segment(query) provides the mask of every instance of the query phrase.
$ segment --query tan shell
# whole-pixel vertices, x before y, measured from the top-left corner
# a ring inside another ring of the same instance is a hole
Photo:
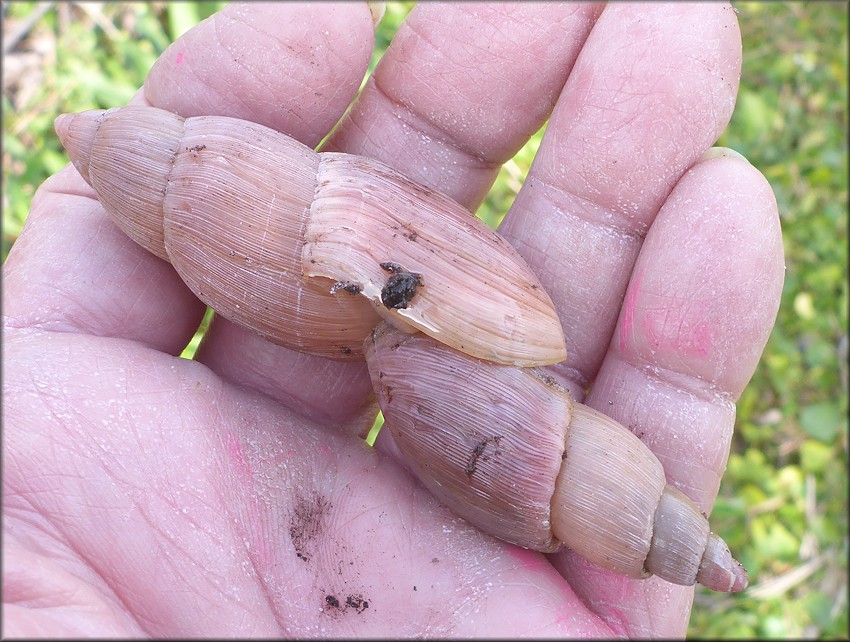
[[[522,258],[506,241],[448,197],[416,184],[374,160],[344,154],[319,154],[273,129],[226,117],[181,118],[166,111],[140,106],[110,109],[57,118],[57,129],[76,167],[95,189],[108,212],[131,238],[173,265],[194,294],[223,316],[287,347],[328,357],[362,359],[362,341],[382,316],[461,350],[492,361],[526,366],[555,363],[567,358],[563,333],[552,302]],[[400,308],[386,304],[382,293],[398,281],[397,271],[419,275],[419,284]]]
[[[441,345],[425,335],[404,335],[385,323],[370,335],[365,354],[387,429],[423,484],[455,512],[490,534],[523,547],[549,552],[565,546],[607,569],[640,579],[655,574],[673,583],[688,585],[699,582],[716,591],[739,591],[746,587],[746,574],[720,538],[709,533],[706,519],[685,495],[666,484],[663,467],[649,449],[627,429],[601,413],[573,401],[569,393],[536,368],[525,369],[484,362]]]

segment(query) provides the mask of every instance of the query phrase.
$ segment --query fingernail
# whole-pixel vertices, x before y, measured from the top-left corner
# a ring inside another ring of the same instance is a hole
[[[716,146],[706,151],[699,160],[700,162],[720,157],[726,157],[737,158],[749,163],[748,159],[740,153],[728,147]]]
[[[373,23],[376,29],[383,17],[386,9],[386,5],[384,1],[368,1],[367,4],[372,15]]]

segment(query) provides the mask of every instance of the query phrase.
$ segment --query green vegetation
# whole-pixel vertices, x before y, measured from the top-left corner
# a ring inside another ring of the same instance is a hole
[[[728,468],[712,520],[750,572],[753,587],[741,595],[725,596],[698,589],[690,630],[690,637],[848,637],[847,566],[848,371],[847,158],[847,3],[736,2],[744,39],[743,84],[733,120],[720,142],[745,154],[768,177],[776,192],[784,228],[787,272],[779,318],[758,371],[740,401],[736,436]],[[40,2],[4,3],[3,158],[3,260],[23,227],[34,190],[46,177],[63,166],[67,160],[52,129],[53,119],[58,113],[122,105],[134,94],[154,60],[172,40],[225,3],[54,3],[43,12]],[[479,214],[495,226],[519,189],[542,135],[538,133],[505,168]],[[377,37],[373,68],[411,7],[410,3],[389,3]],[[193,354],[198,337],[185,354]]]
[[[691,633],[722,637],[848,637],[847,566],[848,267],[847,262],[847,4],[828,3],[749,3],[737,4],[744,41],[743,81],[733,121],[719,143],[741,151],[766,176],[775,190],[782,220],[787,270],[780,311],[764,357],[752,381],[739,402],[736,440],[713,517],[714,528],[722,533],[752,575],[753,587],[742,595],[720,601],[698,593]]]

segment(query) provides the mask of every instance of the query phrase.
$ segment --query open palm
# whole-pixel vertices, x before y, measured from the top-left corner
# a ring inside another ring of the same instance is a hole
[[[46,182],[36,195],[26,227],[4,266],[4,612],[6,635],[191,636],[664,636],[684,634],[694,592],[657,579],[629,580],[599,569],[568,552],[546,556],[496,541],[451,514],[408,475],[386,433],[372,450],[358,436],[376,412],[366,365],[319,359],[277,347],[217,317],[193,362],[178,358],[205,310],[168,265],[119,233],[83,180],[70,165]],[[734,421],[734,402],[752,374],[774,320],[784,271],[776,204],[766,180],[744,160],[728,154],[704,155],[731,117],[740,71],[740,37],[734,13],[726,4],[687,5],[461,4],[416,7],[350,112],[324,148],[372,156],[475,210],[501,166],[552,115],[535,164],[501,230],[537,272],[560,312],[570,357],[551,371],[578,398],[628,425],[662,460],[669,480],[709,512],[723,472]],[[171,45],[152,71],[137,100],[184,115],[223,114],[263,123],[316,146],[353,100],[371,55],[373,23],[367,5],[231,5]]]

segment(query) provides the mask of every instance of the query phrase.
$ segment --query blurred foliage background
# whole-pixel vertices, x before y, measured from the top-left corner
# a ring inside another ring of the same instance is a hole
[[[739,596],[721,595],[698,588],[688,636],[728,638],[848,638],[847,562],[848,440],[847,81],[848,3],[736,2],[744,43],[743,79],[733,121],[718,143],[740,151],[767,176],[776,192],[783,224],[787,271],[779,317],[754,379],[740,400],[735,441],[712,521],[750,572],[751,587]],[[220,2],[170,3],[15,2],[3,4],[3,260],[23,228],[35,188],[68,161],[51,127],[55,116],[63,112],[118,106],[130,100],[159,54],[181,34],[225,4]],[[521,186],[543,133],[539,132],[503,169],[479,215],[495,226]],[[371,71],[413,4],[390,2],[377,34]],[[200,333],[183,355],[191,356]]]

